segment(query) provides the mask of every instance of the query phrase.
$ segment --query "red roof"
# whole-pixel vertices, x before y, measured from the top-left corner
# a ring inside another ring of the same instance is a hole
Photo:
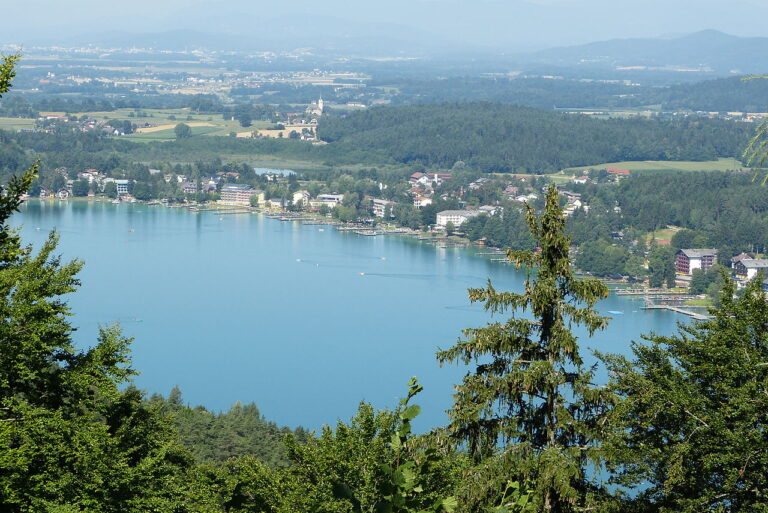
[[[607,167],[606,169],[608,173],[616,175],[624,176],[628,176],[630,175],[630,171],[628,169],[624,169],[615,167]]]

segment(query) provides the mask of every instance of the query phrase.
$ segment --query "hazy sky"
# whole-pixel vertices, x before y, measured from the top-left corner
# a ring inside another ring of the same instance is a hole
[[[0,42],[32,42],[34,37],[63,38],[86,33],[103,33],[111,31],[154,32],[170,29],[186,29],[244,34],[257,31],[273,36],[287,20],[292,20],[312,33],[333,35],[345,30],[353,31],[368,24],[389,25],[394,38],[413,32],[462,44],[475,44],[507,49],[514,51],[538,47],[574,44],[621,37],[650,37],[688,33],[711,28],[737,35],[752,36],[768,36],[765,21],[768,17],[768,0],[386,0],[227,0],[132,0],[128,2],[97,0],[3,0],[3,15],[0,19]],[[327,18],[337,18],[348,23],[330,23]],[[321,22],[313,23],[313,17],[323,17]]]

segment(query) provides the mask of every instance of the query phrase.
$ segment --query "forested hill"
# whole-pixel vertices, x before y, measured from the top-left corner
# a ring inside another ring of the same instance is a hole
[[[318,131],[321,139],[339,146],[385,153],[398,162],[448,167],[459,161],[488,172],[553,172],[567,167],[628,160],[709,160],[719,157],[738,157],[754,128],[749,124],[707,119],[655,120],[637,118],[600,120],[583,116],[555,113],[530,108],[490,103],[459,103],[453,104],[380,107],[342,117],[324,116]]]
[[[271,466],[280,467],[288,465],[288,456],[283,442],[286,434],[292,434],[301,442],[305,442],[313,436],[307,431],[300,427],[295,430],[280,426],[265,419],[254,403],[243,405],[238,402],[227,412],[218,413],[210,412],[201,406],[193,407],[184,405],[180,391],[176,386],[166,398],[156,394],[151,397],[149,404],[158,406],[162,412],[170,415],[178,431],[180,440],[198,462],[209,463],[221,463],[233,458],[252,456]]]

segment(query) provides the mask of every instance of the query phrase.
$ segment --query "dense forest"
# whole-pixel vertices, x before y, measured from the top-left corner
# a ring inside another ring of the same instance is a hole
[[[426,105],[376,108],[342,117],[324,117],[317,134],[332,145],[381,152],[402,163],[449,167],[460,161],[476,169],[492,172],[548,173],[568,167],[626,160],[709,160],[719,157],[739,157],[753,128],[749,125],[717,120],[687,119],[672,121],[650,120],[637,118],[601,120],[492,103],[465,103],[461,104]]]
[[[651,86],[634,83],[628,84],[621,80],[604,81],[591,79],[508,77],[454,77],[432,80],[417,80],[405,78],[391,85],[398,88],[398,92],[393,98],[393,103],[399,105],[427,103],[474,102],[483,101],[518,105],[550,110],[554,108],[635,108],[649,106],[659,106],[663,111],[768,112],[768,83],[761,80],[744,81],[742,77],[733,77],[667,86]]]

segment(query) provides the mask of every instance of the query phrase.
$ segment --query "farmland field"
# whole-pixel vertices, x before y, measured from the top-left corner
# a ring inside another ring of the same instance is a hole
[[[33,128],[35,124],[35,120],[33,119],[0,117],[0,129],[5,130],[9,130],[13,131],[18,130],[24,128]]]
[[[633,171],[649,171],[653,170],[660,171],[728,171],[741,170],[745,169],[740,161],[734,158],[722,158],[712,161],[629,161],[609,163],[596,165],[575,167],[566,169],[561,172],[563,174],[573,174],[576,170],[601,169],[608,167],[614,167],[626,169]]]

